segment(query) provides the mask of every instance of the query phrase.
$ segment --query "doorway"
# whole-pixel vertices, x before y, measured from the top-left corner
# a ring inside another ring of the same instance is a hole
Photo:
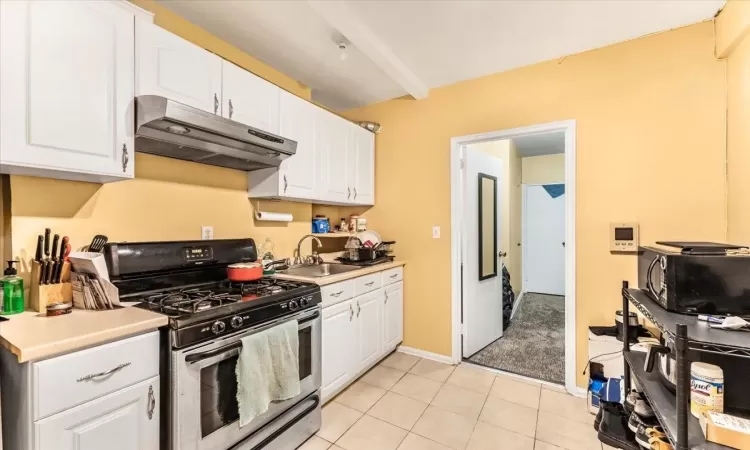
[[[451,157],[453,324],[453,361],[457,363],[463,360],[530,377],[565,385],[569,392],[578,393],[575,383],[575,200],[575,121],[567,121],[508,130],[453,138]],[[558,158],[563,179],[552,183],[521,183],[520,176],[511,170],[525,155],[510,153],[494,156],[479,155],[481,144],[504,140],[519,143],[553,137],[559,140]],[[526,331],[542,332],[545,313],[555,310],[554,319],[560,335],[549,345],[531,351],[523,346],[540,339],[518,336],[522,324]],[[536,210],[544,210],[545,222],[555,212],[556,233],[544,235],[536,247],[529,245],[532,255],[526,255],[525,239],[543,231],[543,227],[534,228]],[[563,263],[558,268],[552,267],[539,271],[536,266],[526,275],[527,259],[537,258],[554,238],[562,248],[545,250],[551,260]],[[507,349],[502,350],[500,343],[509,343],[517,361],[527,362],[533,359],[537,362],[521,368],[499,364],[497,359],[482,360],[481,355],[500,355],[503,362],[512,362]],[[559,357],[559,370],[552,378],[542,368],[550,365],[548,359],[529,358],[531,353],[543,355],[549,352]],[[487,212],[491,207],[500,213],[495,218],[497,225],[488,234]],[[494,192],[494,205],[478,199],[480,193]],[[506,199],[518,190],[518,205]],[[503,313],[508,304],[513,308],[512,318]],[[494,177],[495,185],[482,180],[484,175]],[[543,291],[531,294],[526,288]],[[494,258],[485,257],[491,251]],[[478,258],[481,251],[485,258]]]

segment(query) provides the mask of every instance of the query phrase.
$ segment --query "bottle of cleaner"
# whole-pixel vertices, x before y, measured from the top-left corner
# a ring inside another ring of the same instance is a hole
[[[5,269],[3,278],[0,280],[2,283],[2,314],[7,315],[19,313],[24,311],[24,294],[23,279],[17,275],[17,269],[13,265],[16,261],[8,261],[8,268]]]
[[[271,275],[275,273],[275,269],[273,267],[265,268],[266,264],[268,264],[275,260],[274,254],[273,253],[274,245],[270,238],[266,238],[265,242],[261,248],[261,262],[263,266],[263,275]]]

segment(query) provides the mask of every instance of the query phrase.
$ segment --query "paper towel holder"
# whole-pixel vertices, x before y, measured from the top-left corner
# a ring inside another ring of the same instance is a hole
[[[290,222],[293,220],[293,215],[289,213],[282,213],[264,212],[260,210],[260,202],[258,199],[257,203],[257,207],[254,212],[254,217],[256,220],[263,221]]]

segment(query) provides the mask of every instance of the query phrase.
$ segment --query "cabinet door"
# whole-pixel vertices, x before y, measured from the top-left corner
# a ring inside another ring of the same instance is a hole
[[[280,88],[257,76],[227,61],[223,61],[222,90],[223,103],[222,115],[232,120],[258,129],[273,134],[279,135],[279,114]]]
[[[403,282],[398,282],[384,288],[384,315],[383,340],[384,350],[393,348],[403,341]]]
[[[159,450],[159,376],[153,378],[36,422],[34,426],[35,439],[34,450]]]
[[[356,310],[352,299],[323,309],[322,332],[322,396],[327,398],[351,381],[357,372],[356,357],[357,346],[356,342],[357,338],[355,316]]]
[[[374,134],[360,127],[355,125],[357,128],[354,132],[356,147],[356,164],[354,169],[355,175],[352,201],[357,204],[366,205],[373,205],[374,203]]]
[[[382,330],[383,290],[379,289],[353,299],[355,305],[358,335],[357,371],[361,371],[373,363],[381,356],[382,346]]]
[[[359,136],[357,126],[349,122],[345,122],[345,128],[348,138],[346,144],[346,167],[345,171],[347,190],[348,191],[347,202],[352,204],[356,203],[354,199],[354,191],[356,187],[357,179],[357,153]]]
[[[212,113],[221,114],[222,80],[222,61],[220,57],[153,24],[136,22],[136,41],[137,75],[136,89],[138,95],[158,95]]]
[[[279,190],[282,196],[301,198],[314,198],[316,191],[316,167],[318,162],[315,150],[316,140],[316,107],[310,103],[285,91],[281,92],[279,115],[280,122],[279,127],[279,134],[285,138],[291,139],[297,142],[296,153],[283,161],[280,167]]]
[[[0,171],[9,173],[18,168],[67,172],[84,176],[50,175],[61,178],[91,180],[133,177],[134,17],[134,13],[115,2],[91,2],[58,1],[54,2],[0,2],[0,148]]]
[[[347,147],[350,137],[346,121],[321,108],[318,112],[317,140],[316,153],[323,159],[324,169],[322,173],[322,182],[320,198],[325,201],[340,203],[347,203],[347,196],[351,198],[351,189],[347,184]]]

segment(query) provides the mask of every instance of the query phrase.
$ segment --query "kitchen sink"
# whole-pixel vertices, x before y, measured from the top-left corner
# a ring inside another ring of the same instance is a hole
[[[293,267],[279,272],[284,274],[303,277],[311,277],[316,278],[339,274],[361,269],[362,268],[358,266],[339,264],[322,264],[318,265],[309,265]]]

